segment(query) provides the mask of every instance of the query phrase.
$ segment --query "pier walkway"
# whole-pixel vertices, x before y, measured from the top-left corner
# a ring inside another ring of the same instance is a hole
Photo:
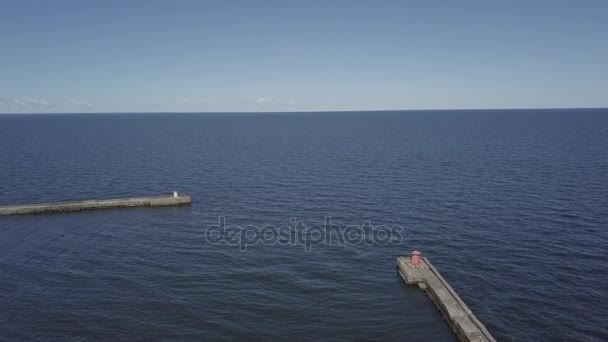
[[[191,196],[174,192],[171,195],[144,197],[124,198],[97,200],[73,201],[69,202],[47,203],[19,205],[5,206],[0,206],[0,216],[7,215],[14,215],[37,214],[57,212],[63,212],[117,208],[132,207],[140,207],[171,206],[191,204]]]
[[[475,316],[472,312],[447,282],[429,261],[425,256],[421,258],[419,252],[414,251],[411,257],[397,257],[397,268],[398,272],[406,284],[416,285],[426,293],[440,311],[452,330],[460,341],[470,342],[495,342],[495,340],[484,326]]]

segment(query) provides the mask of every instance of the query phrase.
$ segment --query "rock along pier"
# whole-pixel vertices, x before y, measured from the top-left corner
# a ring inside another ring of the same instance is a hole
[[[439,273],[426,257],[421,257],[419,251],[414,251],[411,257],[397,257],[397,270],[403,280],[410,285],[416,285],[426,293],[440,311],[452,330],[456,335],[459,341],[484,342],[488,341],[492,342],[496,341],[481,322],[476,317],[447,282]]]
[[[0,206],[0,216],[7,215],[14,215],[37,214],[59,212],[79,211],[131,207],[139,207],[172,206],[191,204],[191,196],[184,194],[179,194],[174,191],[172,195],[166,195],[146,197],[122,198],[114,199],[92,200],[65,202],[32,204],[26,205]]]

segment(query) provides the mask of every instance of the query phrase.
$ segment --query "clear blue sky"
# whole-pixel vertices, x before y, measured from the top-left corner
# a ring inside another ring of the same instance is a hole
[[[0,112],[201,111],[285,111],[395,109],[559,107],[608,107],[608,1],[513,0],[509,1],[339,1],[335,0],[267,1],[170,1],[0,0]]]

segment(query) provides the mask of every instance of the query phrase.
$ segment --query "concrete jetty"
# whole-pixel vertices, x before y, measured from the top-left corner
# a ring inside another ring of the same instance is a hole
[[[426,257],[420,257],[420,252],[414,251],[411,257],[397,257],[397,269],[400,276],[407,284],[416,285],[426,293],[440,311],[459,341],[484,342],[489,341],[494,342],[496,341],[491,335],[485,327],[476,317],[447,282],[429,261]]]
[[[23,205],[0,206],[0,216],[7,215],[18,215],[76,211],[105,209],[129,207],[145,207],[186,205],[191,203],[191,196],[174,192],[172,195],[144,197],[124,198],[97,200],[92,200],[50,203],[46,203]]]

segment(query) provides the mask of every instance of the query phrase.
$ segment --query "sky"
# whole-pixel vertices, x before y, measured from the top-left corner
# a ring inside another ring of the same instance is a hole
[[[0,113],[79,112],[191,112],[369,110],[494,108],[525,108],[608,107],[608,1],[574,0],[417,1],[263,0],[174,1],[0,0]]]

